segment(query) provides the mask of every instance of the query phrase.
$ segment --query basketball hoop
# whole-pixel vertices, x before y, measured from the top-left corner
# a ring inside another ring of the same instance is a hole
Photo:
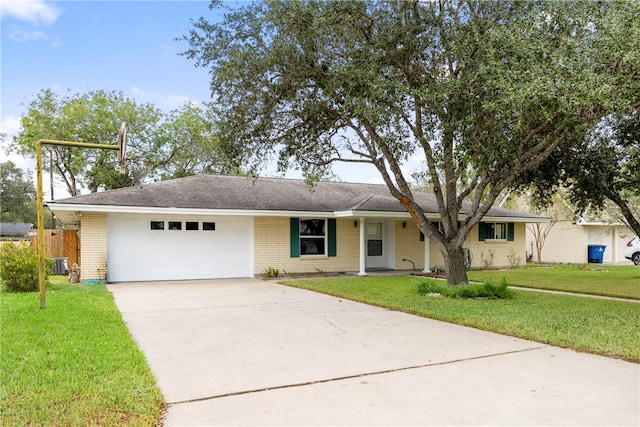
[[[119,170],[121,174],[125,174],[125,167],[124,163],[127,138],[127,129],[126,124],[127,123],[123,122],[120,128],[117,141],[118,149],[119,150],[118,154],[118,158]]]

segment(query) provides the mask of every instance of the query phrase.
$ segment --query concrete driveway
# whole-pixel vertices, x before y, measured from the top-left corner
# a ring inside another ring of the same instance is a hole
[[[616,425],[640,425],[640,365],[557,348],[538,343],[418,317],[254,279],[207,281],[117,284],[108,286],[135,340],[143,351],[169,406],[164,422],[168,426],[221,425]]]

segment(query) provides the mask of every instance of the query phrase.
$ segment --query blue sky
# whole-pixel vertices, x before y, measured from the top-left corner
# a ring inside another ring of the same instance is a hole
[[[188,47],[185,42],[177,42],[175,38],[186,35],[191,27],[190,20],[197,20],[201,15],[210,20],[217,19],[207,0],[187,1],[76,1],[0,0],[1,16],[1,94],[0,131],[11,135],[18,132],[20,116],[26,112],[26,106],[42,89],[51,89],[62,95],[88,92],[96,90],[121,90],[139,102],[149,102],[162,109],[170,110],[190,101],[202,103],[210,100],[208,70],[194,67],[193,62],[177,54]],[[373,166],[347,164],[333,168],[342,180],[357,182],[382,182]],[[21,167],[33,170],[33,161],[4,154],[5,142],[0,153],[0,161],[12,160]],[[294,172],[286,176],[299,177]]]

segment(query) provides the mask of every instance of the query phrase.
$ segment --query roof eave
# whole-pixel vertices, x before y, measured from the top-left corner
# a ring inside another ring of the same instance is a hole
[[[343,218],[354,217],[411,219],[409,213],[405,211],[375,211],[355,210],[333,211],[304,211],[282,210],[258,210],[190,208],[168,207],[131,206],[109,205],[71,204],[59,203],[48,203],[49,209],[65,223],[75,217],[72,222],[77,223],[81,212],[94,212],[134,214],[184,215],[249,216],[278,217],[305,217],[328,218]],[[484,216],[483,221],[504,221],[520,223],[548,223],[552,219],[548,217],[530,217]],[[430,220],[440,220],[437,213],[427,213],[426,217]],[[463,220],[465,216],[461,215],[459,220]]]

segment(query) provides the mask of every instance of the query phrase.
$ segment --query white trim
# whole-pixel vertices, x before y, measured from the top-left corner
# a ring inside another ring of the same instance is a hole
[[[621,222],[617,222],[595,221],[590,221],[583,218],[580,218],[577,222],[576,220],[576,225],[583,226],[602,226],[623,227],[627,227],[627,224],[625,224]]]
[[[310,220],[320,220],[320,219],[324,221],[324,233],[322,236],[306,235],[298,234],[299,245],[300,251],[299,257],[302,259],[317,258],[328,258],[329,243],[328,230],[328,223],[327,218],[318,218],[300,217],[298,219],[299,229],[301,221]],[[319,254],[302,254],[302,238],[315,239],[324,239],[324,244],[323,253]]]
[[[406,212],[382,211],[363,211],[351,210],[330,212],[324,211],[301,211],[279,210],[253,210],[188,208],[166,207],[128,206],[51,203],[47,205],[52,211],[71,212],[91,212],[120,213],[178,215],[207,215],[240,216],[287,217],[328,218],[364,217],[369,218],[402,219],[411,219],[410,215]],[[519,217],[497,216],[484,216],[482,222],[546,223],[551,222],[551,217]],[[440,217],[433,215],[425,215],[428,220],[440,221]],[[465,215],[461,214],[458,219],[464,220]]]
[[[424,267],[423,272],[426,273],[431,273],[431,271],[429,267],[430,259],[430,240],[425,234],[424,236]]]
[[[191,215],[241,216],[264,216],[287,217],[297,217],[304,216],[308,218],[335,218],[334,212],[296,211],[259,210],[219,209],[185,208],[168,207],[154,207],[98,205],[60,204],[56,203],[48,205],[50,209],[54,211],[79,212],[129,213],[136,214]]]
[[[365,231],[365,218],[360,216],[359,223],[360,228],[359,233],[359,271],[358,276],[367,276],[366,269],[366,253],[365,242],[366,238]]]

